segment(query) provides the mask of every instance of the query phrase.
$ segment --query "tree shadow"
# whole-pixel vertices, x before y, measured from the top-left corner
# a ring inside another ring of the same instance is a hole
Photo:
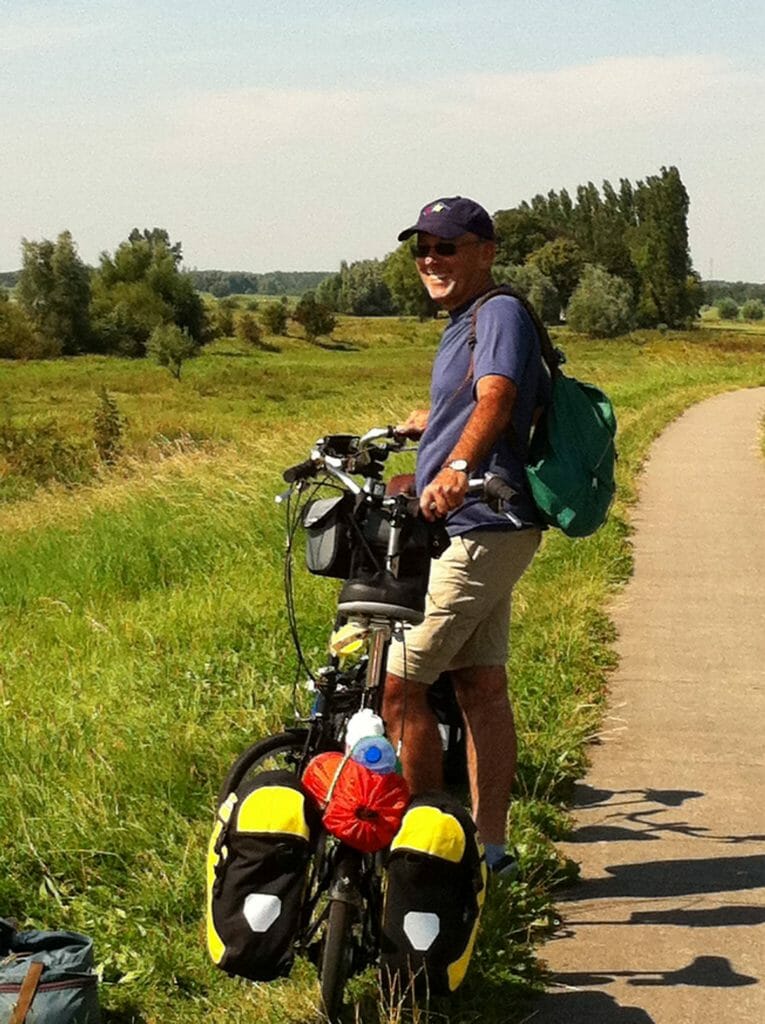
[[[596,824],[585,824],[574,830],[569,841],[573,843],[632,841],[656,841],[669,834],[677,834],[693,838],[710,839],[730,845],[765,841],[765,834],[736,835],[718,835],[705,826],[694,825],[684,820],[666,821],[658,819],[668,807],[679,807],[688,800],[700,798],[705,795],[702,791],[682,790],[636,789],[620,791],[594,788],[582,783],[575,788],[573,805],[586,810],[620,808]],[[631,812],[624,808],[635,807]],[[652,803],[660,806],[649,807]]]
[[[359,351],[359,347],[351,343],[341,342],[324,342],[317,340],[311,343],[316,347],[331,351],[355,352]]]

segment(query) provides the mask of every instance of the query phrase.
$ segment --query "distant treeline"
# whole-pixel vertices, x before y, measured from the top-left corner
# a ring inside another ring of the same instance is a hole
[[[188,275],[197,290],[210,293],[218,298],[234,294],[271,295],[299,296],[308,290],[315,289],[331,272],[295,272],[276,271],[265,273],[255,273],[240,271],[203,270],[190,270]]]
[[[719,300],[726,298],[731,298],[740,305],[750,300],[759,300],[765,303],[765,284],[749,283],[740,281],[736,282],[731,282],[720,280],[711,280],[703,282],[703,286],[705,303],[711,306],[716,305]]]
[[[494,276],[499,283],[509,283],[530,299],[546,322],[557,322],[562,313],[578,329],[603,336],[620,333],[636,325],[680,327],[693,320],[704,300],[700,279],[692,267],[687,234],[688,196],[677,168],[669,167],[634,184],[622,178],[617,189],[605,180],[599,190],[592,182],[579,186],[574,194],[552,191],[493,214],[498,249]],[[326,279],[315,292],[318,300],[337,312],[357,315],[428,314],[412,253],[412,242],[405,242],[383,259],[341,264],[339,272]],[[597,324],[587,313],[597,309]]]
[[[0,288],[12,289],[17,284],[21,271],[4,272],[0,272]]]

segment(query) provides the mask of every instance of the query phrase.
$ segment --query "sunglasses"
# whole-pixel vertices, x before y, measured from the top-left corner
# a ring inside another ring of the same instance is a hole
[[[440,241],[432,245],[420,243],[413,247],[412,252],[415,259],[423,259],[428,257],[432,250],[437,256],[448,257],[456,255],[458,249],[472,245],[481,244],[486,240],[482,239],[476,239],[459,244],[449,241]]]

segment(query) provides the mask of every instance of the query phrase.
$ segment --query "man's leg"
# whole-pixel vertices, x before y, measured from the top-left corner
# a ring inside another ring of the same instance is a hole
[[[436,718],[427,699],[427,686],[415,681],[405,680],[395,674],[388,674],[386,678],[383,708],[383,715],[390,740],[397,751],[401,740],[400,756],[404,775],[413,794],[443,787],[442,758],[442,746]]]
[[[452,670],[452,676],[456,695],[466,723],[467,752],[473,816],[483,842],[489,844],[505,844],[507,816],[516,764],[517,748],[514,719],[508,694],[507,679],[504,666],[479,666]]]

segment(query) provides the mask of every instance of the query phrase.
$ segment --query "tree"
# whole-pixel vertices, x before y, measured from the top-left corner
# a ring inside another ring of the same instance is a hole
[[[349,265],[343,260],[339,273],[324,280],[316,290],[316,300],[335,311],[354,316],[373,316],[390,315],[394,310],[392,296],[384,275],[384,264],[377,260],[356,261]]]
[[[153,358],[159,364],[168,368],[172,376],[177,380],[181,380],[181,369],[184,362],[198,354],[200,345],[187,331],[173,323],[163,323],[153,329],[147,345],[147,354]]]
[[[566,314],[567,323],[576,331],[600,338],[612,337],[631,330],[634,318],[634,301],[632,291],[627,282],[606,272],[603,268],[588,264],[584,269],[579,283],[570,300]]]
[[[88,350],[90,338],[89,306],[91,291],[89,270],[80,258],[70,232],[64,231],[58,237],[55,243],[49,240],[37,242],[22,240],[22,267],[17,288],[18,299],[36,331],[51,344],[60,346],[60,351],[67,355]]]
[[[134,228],[126,241],[120,244],[112,255],[101,253],[100,266],[93,280],[93,317],[102,350],[137,356],[143,355],[152,331],[161,324],[172,323],[184,330],[198,345],[205,341],[208,329],[204,306],[190,276],[180,270],[181,257],[181,243],[171,244],[167,231],[157,228],[140,230]]]
[[[570,238],[561,237],[546,243],[528,257],[527,263],[538,268],[545,277],[551,280],[558,294],[560,308],[565,308],[579,280],[584,264],[583,254],[577,243]]]
[[[536,250],[555,237],[556,231],[547,221],[544,213],[537,202],[537,210],[532,210],[526,203],[517,208],[498,211],[493,217],[497,246],[497,262],[501,265],[521,265]]]
[[[757,321],[762,319],[765,312],[765,308],[761,300],[755,299],[750,299],[745,302],[741,308],[741,315],[744,320]]]
[[[557,290],[550,279],[544,275],[536,265],[528,263],[522,266],[495,266],[493,270],[494,279],[499,284],[508,284],[529,301],[543,322],[554,324],[559,323],[561,306]]]
[[[726,320],[737,320],[739,313],[739,307],[735,300],[728,296],[718,300],[717,307],[719,318]]]
[[[336,325],[336,320],[331,311],[325,306],[317,301],[314,293],[309,291],[304,294],[298,303],[292,318],[302,325],[308,341],[314,343],[319,336],[330,336]]]
[[[645,182],[638,182],[633,197],[636,224],[628,229],[627,236],[631,256],[640,276],[638,317],[646,325],[662,322],[671,327],[684,325],[696,316],[700,303],[697,289],[688,289],[692,270],[688,241],[687,220],[689,199],[676,167],[662,168],[659,175],[649,176]]]
[[[21,308],[15,303],[10,301],[5,291],[0,291],[0,359],[22,359],[51,358],[61,355],[61,344],[45,338],[35,331],[34,326]]]
[[[410,242],[406,241],[385,257],[383,264],[383,277],[391,295],[394,311],[400,315],[414,315],[424,320],[435,316],[438,308],[426,292],[419,277]]]
[[[286,302],[279,301],[266,304],[261,311],[261,320],[265,329],[269,334],[281,336],[286,335],[287,331],[288,313]]]

